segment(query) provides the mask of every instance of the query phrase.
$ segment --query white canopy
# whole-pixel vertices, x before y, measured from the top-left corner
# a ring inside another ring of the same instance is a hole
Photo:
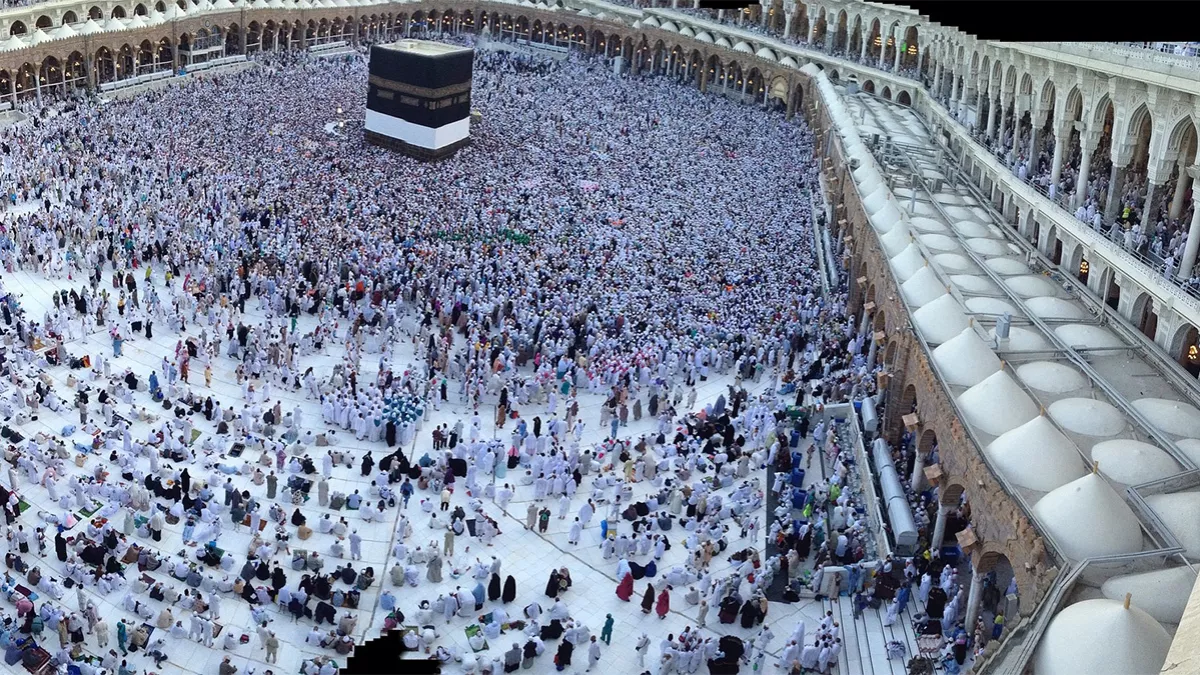
[[[1022,487],[1042,492],[1048,492],[1086,475],[1087,470],[1076,446],[1044,416],[1040,415],[1030,421],[1000,436],[984,448],[984,452],[996,468],[1010,481]]]
[[[1002,346],[1003,349],[1009,351],[1036,351],[1049,349],[1050,345],[1041,334],[1024,328],[1014,327],[1010,327],[1009,334],[1008,343]],[[995,331],[993,329],[988,333],[994,337]]]
[[[953,252],[960,251],[961,247],[955,239],[946,235],[933,233],[935,234],[924,234],[919,237],[920,241],[932,252],[940,253],[945,252]]]
[[[954,337],[932,350],[932,358],[942,373],[948,384],[969,387],[975,385],[1001,369],[1001,364],[999,359],[972,328],[967,328]]]
[[[967,293],[999,294],[1000,292],[997,286],[988,278],[983,276],[967,275],[951,275],[949,278],[950,282],[962,292]]]
[[[1179,436],[1195,437],[1200,436],[1200,410],[1188,404],[1173,400],[1157,398],[1144,398],[1132,402],[1132,406],[1145,416],[1155,427],[1167,433]]]
[[[902,217],[894,223],[890,230],[880,236],[879,241],[886,255],[890,257],[898,254],[911,244],[912,238],[908,224]]]
[[[1092,448],[1091,457],[1099,466],[1099,471],[1114,481],[1128,485],[1135,485],[1175,475],[1181,471],[1180,465],[1166,452],[1151,444],[1131,439],[1113,439],[1095,444]]]
[[[886,185],[880,185],[862,200],[863,206],[868,215],[874,215],[884,208],[891,198],[891,194]]]
[[[910,222],[913,228],[919,232],[924,233],[945,233],[946,229],[945,225],[938,221],[929,217],[918,216],[911,218]]]
[[[914,243],[911,243],[895,256],[891,258],[891,266],[895,275],[902,284],[907,281],[920,269],[926,266],[927,262],[921,253],[918,246]]]
[[[1172,639],[1165,629],[1147,613],[1133,603],[1128,610],[1120,600],[1094,599],[1080,602],[1067,607],[1054,616],[1045,631],[1033,656],[1033,672],[1038,675],[1156,675],[1162,667],[1169,651]]]
[[[1031,388],[1049,393],[1061,394],[1080,389],[1087,385],[1087,380],[1075,369],[1060,363],[1045,361],[1037,361],[1020,365],[1015,369],[1019,379]]]
[[[970,249],[981,255],[990,256],[1000,256],[1005,255],[1011,252],[1005,242],[995,239],[979,237],[973,237],[965,242]]]
[[[1070,346],[1078,348],[1104,348],[1125,346],[1124,342],[1112,332],[1098,326],[1082,324],[1067,324],[1055,328],[1055,333]]]
[[[1089,474],[1051,491],[1034,505],[1033,512],[1045,529],[1069,559],[1079,561],[1089,557],[1133,553],[1142,550],[1143,538],[1139,521],[1121,497],[1096,473]]]
[[[930,267],[923,267],[914,273],[909,280],[901,284],[901,291],[904,298],[912,308],[920,307],[940,296],[947,293],[946,288]]]
[[[924,305],[912,313],[913,322],[929,344],[937,345],[953,338],[969,327],[969,321],[958,302],[949,294],[944,294]]]
[[[1159,622],[1171,624],[1180,623],[1191,593],[1198,576],[1185,565],[1166,569],[1160,569],[1142,573],[1114,576],[1103,583],[1101,590],[1105,597],[1115,600],[1123,601],[1127,592],[1132,595],[1138,606]]]
[[[877,213],[870,216],[870,221],[874,229],[881,233],[885,233],[891,230],[895,223],[901,219],[901,214],[894,204],[894,200],[889,200],[887,204]]]
[[[969,311],[977,313],[994,314],[998,316],[1007,312],[1014,316],[1019,316],[1020,312],[1007,301],[992,297],[973,297],[965,300],[965,305]]]
[[[1027,300],[1025,304],[1034,315],[1044,319],[1085,320],[1088,315],[1084,310],[1071,302],[1057,297],[1036,297]]]
[[[1145,501],[1184,548],[1188,558],[1194,560],[1200,559],[1200,491],[1186,491],[1174,493],[1147,495]]]
[[[1200,439],[1182,439],[1175,442],[1177,447],[1198,466],[1200,466]]]
[[[1002,257],[988,259],[984,263],[987,267],[998,274],[1007,276],[1029,274],[1031,270],[1025,263],[1013,258]]]
[[[975,272],[977,269],[973,262],[965,256],[958,253],[941,253],[933,256],[933,260],[944,270],[948,273],[966,273]]]
[[[1069,398],[1056,401],[1048,406],[1048,412],[1053,419],[1066,430],[1082,435],[1100,437],[1114,436],[1126,429],[1127,423],[1122,413],[1114,406],[1106,402],[1090,398]]]
[[[1024,298],[1043,296],[1053,296],[1058,294],[1058,289],[1054,284],[1041,276],[1027,275],[1006,279],[1004,283],[1015,293]]]
[[[90,34],[103,31],[103,28],[92,19],[89,18],[78,31],[80,34]]]
[[[998,436],[1021,425],[1037,416],[1039,411],[1038,407],[1034,402],[1019,386],[1008,373],[1002,370],[993,374],[961,394],[958,398],[958,402],[968,423],[993,436]]]
[[[971,238],[990,237],[991,233],[985,225],[971,220],[961,220],[952,225],[953,229],[962,236]]]
[[[41,28],[37,28],[32,34],[29,39],[29,45],[34,46],[51,40],[48,34],[44,32]],[[116,19],[110,19],[110,23],[115,20],[120,25],[120,29],[123,30],[125,26]]]

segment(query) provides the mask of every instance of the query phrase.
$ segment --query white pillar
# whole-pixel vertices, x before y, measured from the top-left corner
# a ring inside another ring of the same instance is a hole
[[[887,42],[888,38],[881,33],[881,46],[880,53],[877,66],[880,70],[884,70],[885,59]]]
[[[1076,187],[1075,198],[1071,205],[1072,209],[1078,209],[1084,202],[1086,198],[1090,171],[1091,155],[1095,144],[1091,142],[1086,136],[1081,136],[1081,160]]]
[[[898,37],[894,37],[894,50],[895,54],[894,61],[894,72],[899,72],[900,67],[901,55],[900,43]]]
[[[982,576],[972,564],[972,576],[969,588],[965,615],[964,628],[973,633],[975,623],[978,617],[982,598],[982,591],[983,581]]]
[[[939,552],[940,550],[945,531],[948,508],[939,501],[935,523],[930,545],[931,554]]]
[[[1178,166],[1178,176],[1169,212],[1170,219],[1178,219],[1182,213],[1184,202],[1188,188],[1191,183],[1191,177],[1188,173],[1188,168],[1185,163],[1181,162]]]
[[[1060,129],[1056,136],[1052,167],[1051,180],[1052,194],[1056,194],[1058,190],[1058,185],[1060,180],[1064,154],[1067,142],[1069,139],[1069,130],[1065,133]]]
[[[1192,276],[1192,268],[1196,262],[1198,249],[1200,249],[1200,208],[1194,208],[1184,252],[1181,264],[1176,277],[1183,282]],[[1200,184],[1193,183],[1193,202],[1200,198]]]
[[[866,35],[864,29],[862,38],[860,41],[860,55],[859,62],[865,64],[868,47],[868,39]]]
[[[914,461],[910,479],[910,486],[914,493],[920,492],[924,475],[923,468],[923,455],[918,449],[914,454]]]

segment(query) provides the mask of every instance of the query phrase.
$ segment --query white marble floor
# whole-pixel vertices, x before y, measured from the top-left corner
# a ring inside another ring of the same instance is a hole
[[[660,638],[694,624],[695,610],[683,601],[682,590],[677,588],[666,620],[642,613],[636,599],[645,588],[644,582],[636,583],[634,603],[623,603],[614,595],[616,562],[600,557],[599,513],[576,546],[566,542],[570,520],[552,519],[548,533],[540,534],[523,529],[523,516],[533,488],[519,488],[506,513],[490,502],[484,510],[497,519],[503,532],[489,549],[476,539],[459,539],[454,560],[464,563],[494,555],[502,560],[501,576],[514,575],[519,591],[510,613],[536,599],[547,606],[543,590],[550,568],[568,566],[575,585],[564,598],[574,618],[585,621],[596,635],[610,612],[616,621],[611,646],[605,647],[601,666],[624,672],[642,672],[632,645],[643,631],[653,639],[645,668],[655,672]],[[283,643],[278,664],[264,664],[265,652],[252,632],[249,606],[238,597],[225,599],[218,624],[251,636],[250,642],[232,649],[233,662],[246,674],[248,668],[295,674],[304,658],[331,653],[303,642],[311,624],[278,612],[272,626]],[[374,566],[379,582],[363,593],[358,615],[359,640],[378,635],[385,613],[377,609],[378,593],[387,576],[396,512],[390,512],[383,522],[365,523],[356,512],[342,512],[363,538],[363,558],[354,568]],[[903,672],[902,663],[886,661],[883,643],[904,631],[900,624],[885,630],[873,611],[857,622],[850,620],[849,600],[842,598],[844,647],[839,673]],[[214,674],[226,653],[190,641],[167,639],[168,661],[159,669],[141,653],[126,657],[139,672]],[[172,353],[180,334],[157,327],[154,338],[126,341],[123,356],[114,360],[114,373],[128,367],[144,378]],[[39,320],[50,305],[50,290],[71,287],[70,282],[19,272],[3,276],[5,290],[15,293],[32,317]],[[767,619],[776,636],[771,651],[781,649],[798,616],[812,629],[826,608],[822,603],[806,600],[793,604],[772,603]],[[205,388],[202,376],[193,370],[191,387],[198,393],[240,408],[241,390],[235,379],[233,362],[223,357],[214,361],[212,389]],[[411,617],[418,602],[459,586],[474,587],[474,579],[454,580],[447,575],[443,583],[395,589],[399,608]],[[468,417],[470,412],[456,401],[456,385],[451,384],[452,403],[431,414],[417,440],[414,459],[432,447],[429,432],[438,424]],[[56,511],[44,488],[21,480],[16,490],[34,506],[20,518],[27,530],[39,525],[38,510]],[[305,426],[323,430],[318,402],[304,399],[303,392],[274,391],[286,411],[298,404],[303,410]],[[56,436],[66,424],[79,422],[75,410],[62,417],[44,409],[38,420],[21,427],[27,437],[40,432]],[[73,356],[113,354],[107,332],[98,331],[66,345]],[[580,417],[588,422],[584,443],[598,442],[605,432],[598,423],[601,397],[583,394]],[[119,606],[123,592],[101,597],[90,587],[85,591],[114,629],[118,619],[135,620]],[[418,491],[408,509],[413,523],[412,547],[433,539],[441,543],[442,532],[431,532],[416,503],[426,494]],[[368,487],[356,468],[335,468],[330,488],[347,492]],[[239,570],[251,538],[245,527],[233,532],[227,528],[219,543],[237,556]],[[441,628],[442,643],[468,649],[463,628],[473,621],[459,619]],[[311,366],[323,377],[341,360],[340,347],[330,347],[327,355],[305,359],[304,367]],[[698,385],[698,406],[709,402],[726,390],[727,378],[714,377]],[[348,433],[339,433],[339,446],[358,456],[371,449],[378,458],[386,452],[384,444],[356,443]],[[713,609],[705,634],[750,637],[758,631],[718,623]],[[158,548],[174,556],[183,550],[180,525],[168,525]],[[664,571],[685,559],[682,532],[673,532],[672,547],[658,567]],[[52,541],[45,558],[38,558],[35,547],[29,562],[60,578],[64,567],[54,558]],[[333,536],[315,533],[310,541],[291,543],[326,554]],[[59,366],[48,371],[59,391],[65,391],[69,369]],[[652,420],[644,419],[621,430],[623,436],[651,432]],[[311,524],[326,512],[312,500],[302,509]],[[397,346],[397,366],[412,362],[411,344]],[[263,489],[236,475],[235,483],[262,499]],[[543,655],[534,670],[539,673],[553,670],[550,653]],[[364,377],[372,374],[378,353],[364,356]],[[763,542],[733,540],[729,551],[749,546],[763,547]],[[487,652],[498,655],[512,645],[504,637]],[[571,671],[583,671],[587,657],[577,652]],[[730,568],[727,557],[712,562],[715,574]],[[70,611],[77,607],[73,590],[60,601]],[[102,654],[93,635],[84,644],[88,653]],[[300,331],[312,330],[314,319],[306,315],[300,321]],[[91,456],[81,472],[90,471],[93,461],[107,461],[107,456]],[[262,319],[254,301],[246,305],[251,318]],[[578,509],[589,491],[581,489],[571,508]],[[197,428],[207,436],[214,429],[200,418]],[[163,567],[150,576],[173,583]],[[465,491],[457,490],[453,503],[466,505]],[[147,394],[136,394],[135,403],[144,407],[149,401]],[[135,423],[135,434],[149,430],[147,424]],[[635,491],[640,498],[649,488],[639,484]],[[290,579],[299,575],[283,561]],[[202,327],[191,325],[188,334],[198,335]],[[540,409],[523,411],[527,417],[544,412]],[[58,641],[47,632],[52,652]],[[186,611],[175,613],[187,626]],[[752,394],[767,384],[751,384]],[[620,520],[621,532],[628,531],[629,523]],[[149,471],[149,461],[142,459],[142,470]],[[207,473],[193,468],[194,477]]]

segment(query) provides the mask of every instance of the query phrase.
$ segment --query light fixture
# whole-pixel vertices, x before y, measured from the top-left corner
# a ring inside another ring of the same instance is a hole
[[[1080,265],[1079,272],[1081,275],[1089,273],[1090,266],[1087,260],[1081,260]]]

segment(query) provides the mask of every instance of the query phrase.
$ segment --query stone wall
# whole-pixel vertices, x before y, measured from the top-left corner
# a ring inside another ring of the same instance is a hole
[[[1041,538],[1018,501],[999,482],[964,426],[952,404],[952,394],[934,373],[928,355],[914,331],[909,314],[876,235],[869,223],[835,133],[825,135],[831,124],[824,106],[809,104],[805,111],[818,137],[827,184],[843,236],[852,238],[847,250],[851,284],[849,311],[861,320],[863,310],[870,310],[879,344],[879,358],[887,370],[886,401],[881,431],[890,442],[896,442],[906,426],[903,418],[915,404],[917,411],[916,439],[932,429],[939,445],[941,494],[948,504],[964,492],[972,507],[972,524],[978,543],[971,552],[972,561],[982,574],[990,570],[1002,554],[1011,564],[1019,590],[1022,614],[1027,616],[1046,594],[1058,571]],[[819,90],[813,86],[814,98]]]

